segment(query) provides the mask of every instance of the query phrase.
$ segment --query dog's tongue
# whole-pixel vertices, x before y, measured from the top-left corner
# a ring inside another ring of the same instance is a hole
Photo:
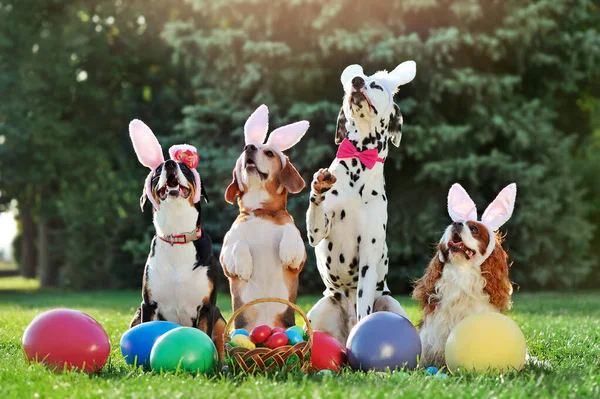
[[[448,243],[448,247],[459,247],[461,246],[461,242],[457,242],[449,241]]]

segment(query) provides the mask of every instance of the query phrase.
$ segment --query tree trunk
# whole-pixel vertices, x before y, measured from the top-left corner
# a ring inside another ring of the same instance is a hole
[[[21,275],[26,278],[36,278],[36,259],[35,236],[35,225],[32,217],[30,204],[22,203],[24,204],[19,204],[19,216],[20,218],[22,235],[21,240],[21,246],[20,267]]]
[[[41,287],[52,287],[56,286],[57,280],[57,272],[56,263],[51,260],[49,253],[49,248],[48,221],[42,216],[38,225],[38,258]]]

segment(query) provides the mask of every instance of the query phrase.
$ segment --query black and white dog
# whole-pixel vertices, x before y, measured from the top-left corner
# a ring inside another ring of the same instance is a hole
[[[396,146],[400,146],[402,118],[399,108],[392,100],[399,86],[410,82],[416,74],[416,65],[412,60],[401,64],[391,72],[381,71],[371,76],[364,75],[362,67],[355,65],[348,66],[340,76],[345,93],[344,102],[338,117],[335,141],[340,145],[336,157],[328,169],[322,169],[315,173],[312,184],[307,220],[309,243],[315,247],[318,269],[326,288],[324,296],[311,310],[308,315],[313,327],[331,335],[344,344],[351,328],[357,321],[375,311],[387,310],[407,316],[400,304],[392,298],[386,282],[388,270],[388,250],[386,242],[387,200],[385,191],[384,164],[389,149],[388,140]]]
[[[140,162],[151,169],[146,181],[140,202],[142,209],[147,199],[153,204],[156,234],[153,239],[143,278],[142,296],[143,300],[132,321],[130,327],[153,320],[165,320],[200,329],[212,337],[221,358],[223,353],[223,336],[225,321],[216,303],[218,272],[218,262],[212,251],[211,238],[202,230],[200,196],[207,200],[200,177],[196,169],[199,158],[195,148],[188,145],[179,145],[169,148],[170,160],[164,161],[161,146],[152,132],[142,121],[135,120],[130,123],[129,129],[134,148]]]

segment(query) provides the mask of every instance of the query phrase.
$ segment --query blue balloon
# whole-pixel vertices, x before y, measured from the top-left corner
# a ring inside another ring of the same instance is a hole
[[[376,312],[364,318],[351,330],[347,343],[347,353],[350,366],[354,369],[365,371],[372,370],[383,371],[403,368],[412,369],[417,367],[417,359],[421,354],[421,342],[417,330],[409,320],[392,312]]]
[[[165,333],[181,326],[175,323],[164,321],[152,321],[150,322],[142,323],[126,331],[121,338],[120,345],[122,354],[128,364],[135,364],[149,367],[150,363],[149,361],[150,353],[155,342]]]

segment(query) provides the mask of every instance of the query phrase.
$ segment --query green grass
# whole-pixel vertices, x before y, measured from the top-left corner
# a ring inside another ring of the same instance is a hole
[[[348,371],[333,377],[317,375],[285,374],[249,377],[236,377],[221,375],[210,377],[186,374],[176,375],[171,374],[155,375],[128,367],[120,355],[119,340],[140,300],[138,292],[59,293],[53,292],[18,292],[0,293],[0,398],[68,398],[75,397],[112,398],[250,398],[358,398],[362,399],[410,397],[494,398],[573,397],[600,397],[600,293],[560,294],[518,294],[514,296],[515,308],[509,314],[521,327],[527,339],[530,353],[544,365],[528,365],[525,370],[515,375],[461,375],[442,380],[428,376],[422,371],[411,372],[407,375],[392,375],[385,373],[360,374]],[[112,353],[108,364],[99,375],[88,375],[76,372],[55,373],[38,364],[27,364],[21,349],[21,336],[28,323],[40,312],[56,307],[68,307],[81,310],[91,315],[106,328],[112,343]],[[414,320],[418,319],[418,307],[406,298],[400,298]],[[302,297],[299,302],[303,309],[308,310],[317,297]],[[231,313],[228,298],[221,294],[220,305],[228,317]]]

